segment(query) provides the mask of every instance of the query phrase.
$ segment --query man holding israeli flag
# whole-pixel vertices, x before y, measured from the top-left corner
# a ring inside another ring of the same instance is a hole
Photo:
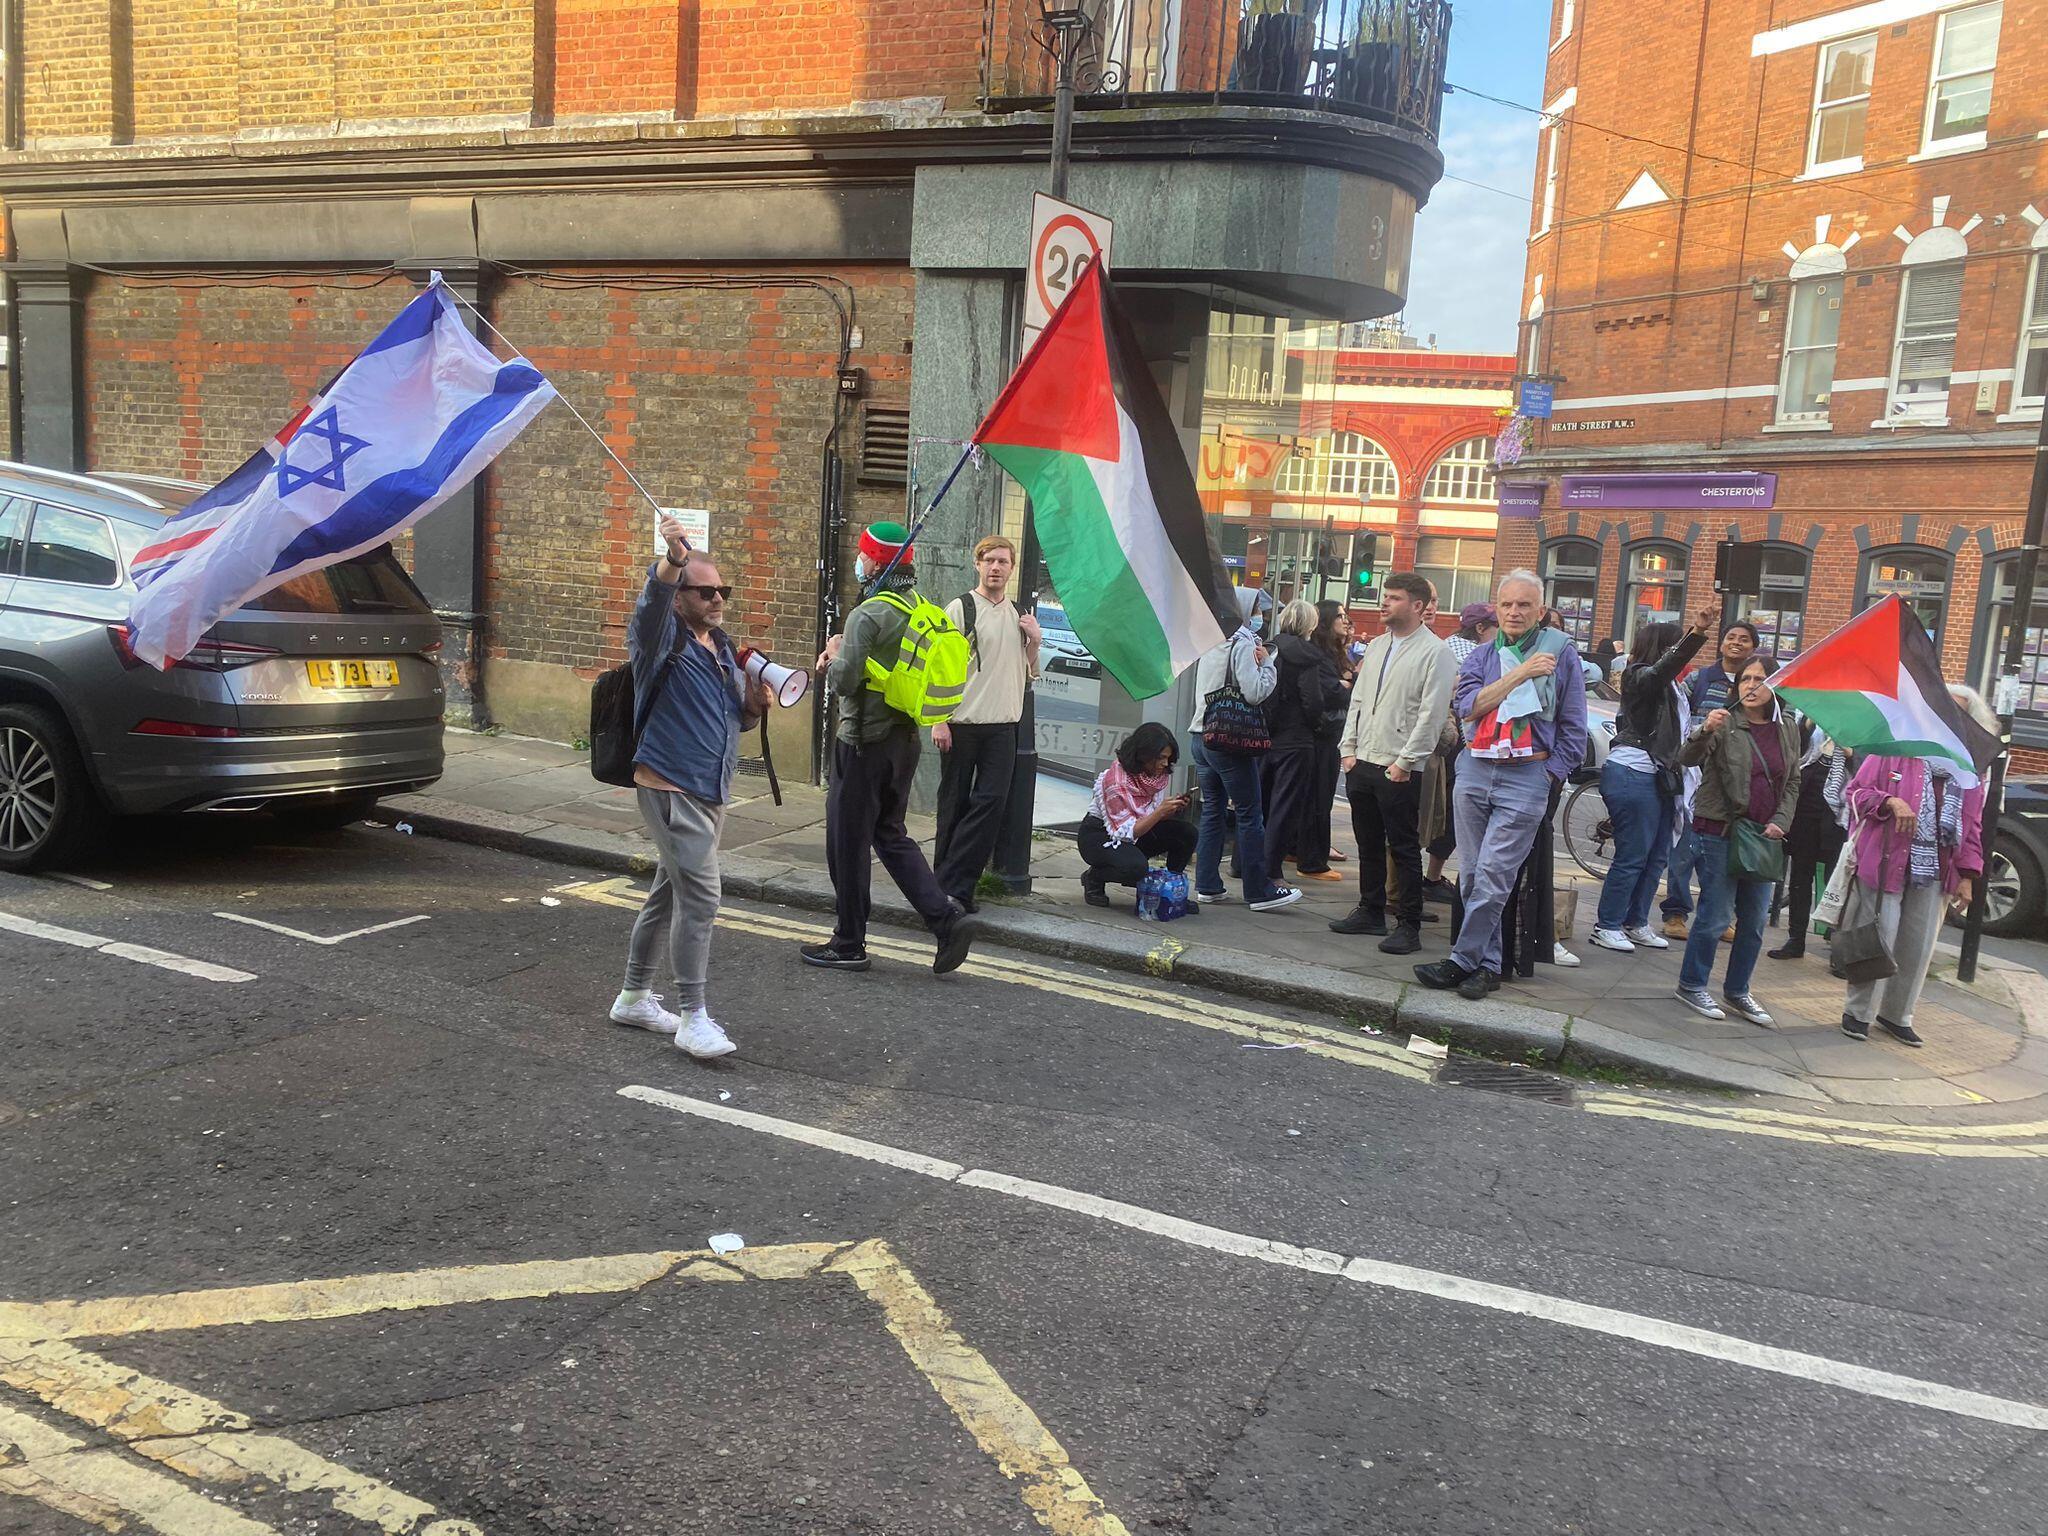
[[[269,442],[226,479],[167,521],[131,564],[138,591],[129,622],[135,654],[161,669],[185,656],[217,619],[292,577],[342,561],[390,541],[467,484],[556,396],[553,387],[523,358],[499,361],[463,324],[454,298],[436,273],[418,296]]]

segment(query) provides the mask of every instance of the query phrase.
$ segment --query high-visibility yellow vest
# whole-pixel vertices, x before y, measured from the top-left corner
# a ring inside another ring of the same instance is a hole
[[[971,645],[942,609],[913,592],[907,596],[885,590],[876,596],[906,614],[908,621],[894,666],[885,666],[871,655],[866,659],[867,687],[883,695],[885,703],[924,728],[947,722],[962,702],[971,660]]]

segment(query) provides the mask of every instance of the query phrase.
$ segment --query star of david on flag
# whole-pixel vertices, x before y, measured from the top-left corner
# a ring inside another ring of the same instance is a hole
[[[276,475],[279,494],[285,497],[306,486],[322,486],[336,490],[346,489],[341,468],[349,458],[370,445],[363,439],[343,432],[337,424],[338,408],[330,406],[327,410],[303,425],[280,452]],[[291,462],[292,451],[298,444],[322,440],[328,445],[326,462],[314,468],[303,468]]]
[[[185,656],[217,619],[299,574],[339,562],[386,543],[466,485],[556,396],[553,387],[522,357],[501,361],[464,326],[454,299],[436,273],[427,287],[274,437],[228,477],[167,521],[130,564],[137,591],[128,626],[135,654],[161,668]]]

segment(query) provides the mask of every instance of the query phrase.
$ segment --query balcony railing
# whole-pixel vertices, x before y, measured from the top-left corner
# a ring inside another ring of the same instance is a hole
[[[1361,116],[1434,136],[1439,129],[1451,14],[1450,0],[1085,0],[1088,29],[1077,68],[1076,88],[1086,107],[1131,107],[1195,98],[1234,104],[1317,107]],[[983,58],[983,105],[990,111],[1043,103],[1053,92],[1054,64],[1038,0],[986,0]]]

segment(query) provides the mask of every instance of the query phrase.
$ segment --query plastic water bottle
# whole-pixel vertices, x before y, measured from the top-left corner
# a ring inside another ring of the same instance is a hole
[[[1138,919],[1146,921],[1158,921],[1159,893],[1156,881],[1149,876],[1141,880],[1138,891],[1136,908]]]

